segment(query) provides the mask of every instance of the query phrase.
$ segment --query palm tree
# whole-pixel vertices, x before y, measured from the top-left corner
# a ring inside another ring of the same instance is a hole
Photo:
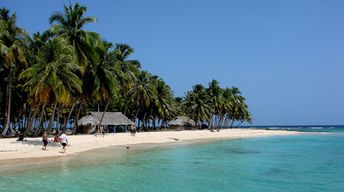
[[[33,56],[38,56],[40,49],[42,49],[47,42],[47,41],[52,39],[53,38],[53,34],[49,30],[42,33],[38,32],[37,32],[32,35],[32,38],[28,38],[29,46],[30,51],[28,52]]]
[[[124,106],[123,111],[122,111],[124,115],[127,115],[131,103],[132,103],[128,96],[128,93],[131,88],[136,80],[136,75],[139,73],[141,65],[138,60],[129,60],[130,55],[134,52],[134,49],[129,46],[130,45],[124,44],[116,44],[114,51],[116,59],[115,71],[120,88],[120,92],[119,96],[123,97],[124,99],[122,101]]]
[[[241,126],[239,125],[245,121],[251,123],[252,119],[250,112],[249,112],[247,104],[245,103],[245,99],[242,95],[238,95],[237,98],[237,103],[235,107],[235,109],[233,113],[233,119],[240,122],[239,123],[237,126],[237,127]]]
[[[32,35],[32,39],[29,35],[26,38],[27,45],[24,53],[27,60],[27,61],[30,65],[38,63],[39,59],[40,50],[44,48],[49,39],[53,37],[52,33],[49,31],[42,32],[44,33],[37,32]],[[23,133],[24,137],[26,136],[28,132],[32,130],[32,124],[36,116],[39,112],[39,104],[35,102],[35,100],[32,96],[30,97],[28,93],[23,86],[26,82],[22,80],[19,80],[19,85],[17,85],[18,89],[15,92],[21,95],[25,95],[25,99],[24,101],[25,103],[23,107],[28,108],[28,111],[24,119],[27,119]],[[17,76],[21,75],[19,74],[24,70],[20,71],[19,72]],[[17,100],[19,99],[13,98]]]
[[[152,75],[145,71],[141,71],[138,75],[134,84],[131,89],[128,93],[129,97],[134,101],[136,106],[137,106],[136,117],[137,117],[142,121],[147,119],[147,110],[151,104],[152,100],[156,94],[156,90],[155,90],[151,80],[152,80]],[[142,123],[145,129],[147,126],[147,122]]]
[[[208,96],[210,105],[212,109],[212,114],[210,115],[209,124],[208,128],[213,129],[212,124],[215,118],[216,129],[217,128],[218,130],[220,119],[219,117],[223,103],[222,90],[220,86],[219,87],[219,82],[215,80],[212,80],[209,84],[209,86],[206,91]],[[217,118],[217,122],[216,120]]]
[[[231,105],[227,112],[228,114],[228,118],[231,122],[230,124],[230,128],[232,128],[235,122],[236,121],[240,121],[240,124],[245,121],[251,123],[252,117],[248,109],[248,107],[245,101],[245,99],[241,94],[240,90],[236,87],[231,87],[233,88],[229,88],[226,92],[228,92],[226,97],[227,97],[229,101],[230,99]]]
[[[223,99],[223,104],[221,109],[221,113],[223,117],[223,125],[225,126],[229,126],[228,123],[229,125],[228,121],[230,120],[230,115],[229,115],[234,105],[233,102],[233,98],[232,89],[230,88],[226,88],[224,89],[223,90],[223,95],[222,93]]]
[[[69,105],[72,97],[72,94],[76,92],[80,93],[82,90],[82,83],[80,79],[77,75],[79,68],[77,64],[73,47],[67,44],[65,39],[59,37],[48,41],[39,53],[38,63],[35,64],[31,67],[21,73],[20,78],[28,80],[24,85],[36,103],[40,104],[44,106],[52,102],[54,110],[50,117],[53,118],[55,110],[57,104],[65,105]],[[52,124],[49,124],[48,133],[50,133]]]
[[[83,90],[81,95],[76,95],[76,99],[74,104],[76,105],[75,127],[78,128],[77,120],[83,107],[94,99],[95,78],[96,74],[97,66],[101,61],[101,58],[105,49],[104,44],[99,34],[97,33],[84,30],[83,29],[87,24],[96,22],[96,18],[91,16],[84,16],[88,8],[77,3],[73,6],[72,4],[64,5],[64,12],[56,12],[52,14],[49,20],[50,24],[52,24],[51,31],[55,34],[64,37],[68,40],[69,44],[73,46],[75,50],[77,57],[78,64],[80,67],[82,81],[84,82]]]
[[[209,120],[211,113],[212,110],[209,104],[209,99],[207,95],[206,90],[203,85],[199,84],[198,84],[194,86],[192,91],[187,92],[186,99],[185,97],[184,104],[187,112],[186,112],[189,116],[190,117],[195,120],[196,124],[196,128],[197,127],[199,122],[203,122],[204,121]]]
[[[64,123],[65,128],[69,118],[73,118],[77,127],[77,120],[80,114],[96,107],[95,103],[104,105],[104,112],[100,121],[99,127],[107,109],[118,110],[139,119],[139,126],[141,121],[145,129],[152,123],[154,128],[157,121],[162,124],[178,115],[188,115],[196,121],[196,128],[200,123],[208,122],[210,127],[226,124],[226,120],[231,121],[231,127],[234,123],[251,122],[252,118],[245,100],[237,87],[221,89],[217,80],[211,80],[208,89],[199,84],[194,86],[192,91],[187,92],[185,98],[174,98],[171,88],[160,78],[140,69],[141,67],[139,62],[130,58],[135,49],[126,44],[116,44],[114,48],[111,43],[104,42],[98,33],[86,31],[84,27],[88,24],[96,21],[95,17],[85,16],[87,7],[76,4],[64,5],[63,11],[52,14],[49,20],[52,28],[42,33],[37,32],[30,38],[23,29],[16,26],[16,14],[10,14],[8,9],[0,8],[0,78],[0,88],[0,107],[3,113],[0,117],[1,124],[5,125],[0,134],[5,135],[11,127],[10,122],[22,128],[26,126],[24,134],[35,124],[34,119],[40,118],[38,134],[49,116],[48,133],[52,128],[54,120]],[[74,109],[76,115],[71,115]]]
[[[128,45],[126,44],[116,44],[116,46],[114,52],[116,56],[116,66],[119,70],[115,70],[120,74],[117,74],[119,82],[121,86],[121,90],[126,94],[127,94],[136,78],[136,74],[137,74],[141,66],[141,64],[136,60],[128,60],[128,58],[134,51],[135,50]]]
[[[4,128],[1,135],[6,135],[9,128],[11,113],[11,104],[14,68],[19,65],[27,66],[25,55],[22,49],[24,41],[26,34],[24,30],[16,26],[16,14],[10,14],[9,9],[2,8],[0,11],[0,62],[2,66],[0,68],[3,73],[2,84],[7,85],[4,96],[5,101],[4,104]]]
[[[105,104],[105,108],[99,123],[99,128],[101,128],[101,124],[104,116],[112,99],[113,98],[117,96],[118,89],[118,85],[115,66],[116,64],[116,53],[113,51],[109,51],[112,45],[107,43],[105,43],[106,48],[105,49],[102,54],[102,57],[99,64],[96,66],[95,75],[95,81],[94,86],[95,84],[94,92],[93,94],[97,101],[103,101]]]
[[[69,6],[64,5],[64,12],[56,12],[52,14],[49,20],[50,24],[52,24],[51,31],[55,34],[62,36],[68,40],[70,45],[74,47],[76,52],[78,61],[81,68],[82,73],[84,73],[89,62],[97,63],[99,59],[99,54],[95,48],[100,47],[95,43],[102,43],[97,41],[101,37],[96,33],[83,30],[83,27],[87,24],[96,22],[96,18],[89,16],[85,17],[84,14],[87,10],[87,7],[79,5],[77,2],[73,7],[71,3]],[[53,24],[55,22],[58,24]]]
[[[170,87],[160,78],[159,79],[158,77],[153,79],[153,84],[156,94],[152,99],[152,100],[151,104],[149,108],[151,109],[152,113],[151,115],[153,116],[152,118],[154,129],[155,127],[156,118],[158,118],[159,122],[161,122],[161,125],[165,122],[172,119],[177,115],[178,111],[177,106],[174,100],[172,91]]]

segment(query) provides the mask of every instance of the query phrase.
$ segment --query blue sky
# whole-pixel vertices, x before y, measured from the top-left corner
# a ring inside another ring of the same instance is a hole
[[[139,1],[130,0],[122,1],[104,0],[100,1],[77,1],[89,8],[86,15],[94,16],[98,19],[97,23],[88,25],[87,29],[101,34],[104,39],[116,43],[127,43],[136,49],[132,58],[140,60],[144,69],[163,78],[172,88],[176,96],[184,96],[185,92],[191,89],[194,84],[200,83],[206,86],[213,78],[220,81],[222,87],[227,87],[238,86],[246,98],[254,119],[253,124],[258,125],[332,124],[344,124],[344,10],[344,1],[308,0],[297,0],[281,1],[277,0],[263,1],[248,0],[236,1],[184,0],[162,1],[155,0]],[[49,29],[48,17],[55,11],[62,11],[63,4],[70,1],[56,1],[37,0],[33,1],[15,0],[0,0],[0,7],[6,7],[17,13],[18,25],[24,28],[30,33]]]

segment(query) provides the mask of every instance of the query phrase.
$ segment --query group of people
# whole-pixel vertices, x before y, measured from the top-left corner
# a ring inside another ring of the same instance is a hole
[[[65,135],[65,131],[63,131],[61,135],[60,135],[59,131],[56,131],[55,135],[53,140],[50,141],[55,142],[60,142],[62,146],[62,153],[65,153],[66,151],[66,147],[68,144],[68,139],[66,133]],[[42,140],[43,144],[42,150],[46,150],[47,146],[49,142],[48,137],[48,135],[46,131],[44,131],[42,136]]]
[[[60,135],[59,131],[56,131],[55,135],[53,140],[50,141],[55,142],[60,142],[62,146],[62,153],[65,153],[66,151],[66,147],[68,144],[68,139],[66,134],[64,130],[61,135]],[[46,150],[47,146],[49,142],[48,135],[46,131],[44,131],[42,135],[42,139],[43,145],[42,150]],[[130,132],[134,137],[137,131],[135,125],[131,125],[130,130]]]

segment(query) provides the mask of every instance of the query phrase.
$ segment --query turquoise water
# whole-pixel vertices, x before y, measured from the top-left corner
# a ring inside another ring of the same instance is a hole
[[[36,161],[32,163],[18,164],[10,166],[0,165],[0,190],[8,192],[21,191],[138,191],[227,191],[254,192],[281,192],[298,191],[303,192],[344,191],[344,133],[341,128],[339,132],[335,131],[323,133],[310,133],[299,135],[243,139],[196,144],[174,145],[167,147],[153,148],[137,151],[130,149],[111,148],[83,154],[60,158],[48,161]]]

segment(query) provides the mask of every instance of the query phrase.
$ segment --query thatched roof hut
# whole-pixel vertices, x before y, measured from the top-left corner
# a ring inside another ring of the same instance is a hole
[[[134,124],[133,122],[120,112],[106,112],[101,123],[102,126],[110,126],[114,127],[119,126],[123,126],[125,127]],[[103,112],[90,112],[89,114],[85,116],[78,120],[78,124],[80,125],[82,129],[81,132],[87,133],[91,133],[95,131],[96,126],[98,126],[100,121],[103,114]]]
[[[116,125],[114,126],[123,125],[130,125],[135,124],[130,120],[125,116],[125,115],[120,112],[106,112],[104,115],[103,119],[101,124],[106,126],[109,125]],[[90,112],[91,115],[97,119],[98,119],[97,124],[99,124],[99,122],[103,114],[103,112]]]
[[[94,116],[91,115],[87,115],[78,120],[78,124],[82,126],[95,126],[98,121],[99,124],[99,120],[94,117]]]
[[[188,127],[195,126],[195,121],[190,118],[186,116],[179,116],[177,117],[173,120],[169,121],[168,124],[172,127],[184,127],[182,126]]]

